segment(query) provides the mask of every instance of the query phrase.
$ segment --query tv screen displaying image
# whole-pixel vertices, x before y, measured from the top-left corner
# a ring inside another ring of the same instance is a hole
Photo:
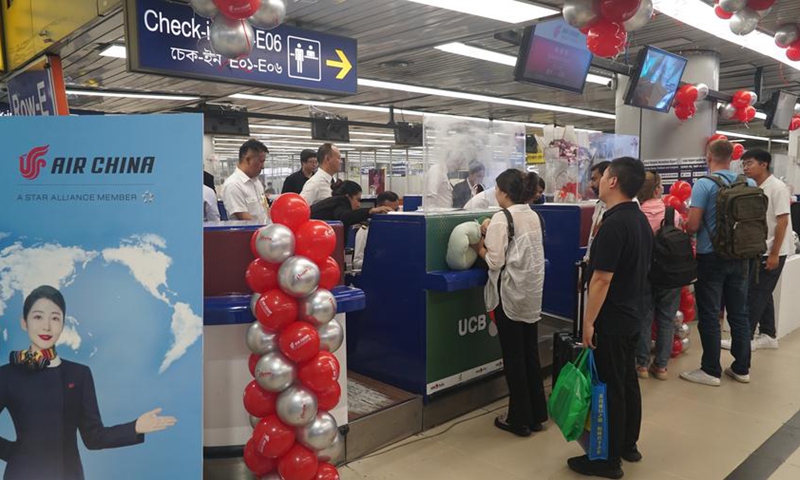
[[[799,96],[786,91],[775,91],[767,105],[767,117],[765,121],[765,128],[770,129],[789,130],[795,110],[795,106]]]
[[[637,67],[631,77],[625,99],[625,103],[632,106],[663,112],[668,112],[672,104],[687,63],[687,59],[654,47],[646,46],[639,54]]]
[[[557,19],[526,28],[521,47],[518,56],[514,74],[515,80],[578,93],[583,92],[592,57],[586,46],[586,37],[577,29],[569,25],[562,19]]]

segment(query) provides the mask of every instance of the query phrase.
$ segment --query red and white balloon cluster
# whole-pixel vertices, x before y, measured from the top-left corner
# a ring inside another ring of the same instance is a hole
[[[756,110],[754,106],[758,99],[758,95],[754,92],[741,90],[734,93],[731,103],[720,106],[718,111],[721,118],[728,120],[735,119],[743,123],[747,123],[753,120],[756,115]]]
[[[341,392],[339,384],[340,365],[333,353],[344,343],[343,327],[334,319],[338,308],[331,290],[340,280],[340,268],[331,255],[336,247],[336,234],[325,222],[310,219],[309,205],[298,194],[284,194],[277,198],[271,209],[273,223],[255,231],[250,245],[257,258],[247,267],[246,279],[253,292],[251,308],[256,320],[247,330],[246,343],[251,352],[249,368],[255,379],[245,388],[243,402],[255,431],[244,449],[244,461],[253,474],[262,480],[339,480],[338,471],[330,462],[339,458],[344,450],[344,440],[330,411],[339,403]]]
[[[754,31],[763,17],[767,15],[777,0],[716,0],[715,12],[718,17],[725,20],[730,20],[729,25],[732,32],[737,35],[746,35]]]
[[[777,46],[786,50],[786,54],[787,58],[793,61],[800,61],[800,26],[796,23],[786,23],[778,26],[774,35],[774,39]]]
[[[255,40],[254,26],[263,29],[271,29],[281,24],[285,20],[286,12],[285,0],[190,0],[191,5],[197,14],[213,19],[209,31],[211,46],[216,53],[224,57],[234,59],[248,55],[253,47]]]
[[[680,87],[676,93],[673,107],[677,118],[683,121],[693,118],[696,113],[696,107],[695,103],[706,99],[709,92],[709,87],[705,84],[699,83],[697,84],[685,84]]]
[[[628,33],[641,28],[648,24],[653,15],[654,11],[652,0],[565,0],[562,12],[563,17],[570,25],[579,29],[587,36],[587,47],[595,55],[607,58],[614,57],[623,51],[627,42]]]

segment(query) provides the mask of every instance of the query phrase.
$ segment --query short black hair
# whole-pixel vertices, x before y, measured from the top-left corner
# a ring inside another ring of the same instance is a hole
[[[592,166],[590,170],[590,173],[597,171],[600,175],[604,175],[606,169],[610,166],[611,162],[609,161],[602,161]]]
[[[766,163],[767,166],[771,165],[772,157],[770,153],[762,149],[749,149],[742,155],[741,160],[744,161],[748,160],[753,159],[761,163]]]
[[[301,163],[307,163],[312,157],[315,158],[317,157],[317,152],[312,149],[303,149],[300,155],[300,159]]]
[[[362,193],[362,187],[357,183],[353,181],[346,180],[338,187],[334,193],[335,196],[345,196],[343,195],[353,196]]]
[[[485,172],[485,167],[483,163],[478,161],[472,161],[469,165],[469,174],[474,174],[483,171]]]
[[[239,161],[242,162],[250,150],[258,152],[269,153],[269,151],[266,145],[260,141],[255,139],[249,139],[240,146],[239,153]]]
[[[542,178],[544,177],[539,176],[538,186],[544,191],[546,188],[546,184],[544,179]]]
[[[391,191],[384,191],[377,196],[376,201],[377,206],[381,206],[385,203],[391,202],[395,202],[399,201],[399,196],[395,193]]]
[[[29,313],[35,303],[41,299],[46,299],[51,301],[61,309],[62,315],[66,316],[66,307],[64,298],[58,289],[48,285],[42,285],[33,290],[24,300],[23,311],[23,318],[27,319]]]
[[[334,144],[330,143],[325,143],[320,146],[317,152],[317,158],[320,165],[324,161],[325,157],[333,153]]]
[[[608,167],[610,176],[617,178],[621,190],[627,197],[632,199],[636,197],[645,181],[645,170],[641,161],[631,157],[620,157],[612,161]]]

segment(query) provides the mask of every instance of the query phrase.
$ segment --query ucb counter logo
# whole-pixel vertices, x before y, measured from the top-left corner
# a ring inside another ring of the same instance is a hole
[[[110,156],[106,157],[100,156],[93,157],[81,156],[61,156],[53,158],[49,170],[50,175],[108,175],[131,174],[152,174],[155,166],[156,156]],[[32,148],[27,154],[19,156],[19,168],[21,176],[28,180],[34,180],[39,176],[42,170],[48,166],[48,161],[44,158],[49,152],[49,145]]]
[[[496,328],[494,328],[494,324],[488,321],[485,314],[480,314],[482,315],[473,316],[459,320],[458,328],[459,332],[459,336],[465,336],[468,334],[473,334],[485,330],[489,327],[489,335],[493,337],[496,336],[497,332]]]

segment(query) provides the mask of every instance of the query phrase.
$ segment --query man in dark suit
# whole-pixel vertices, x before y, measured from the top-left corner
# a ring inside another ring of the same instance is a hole
[[[317,152],[311,149],[306,149],[301,152],[300,161],[301,159],[301,169],[298,171],[288,176],[284,181],[281,193],[295,193],[300,194],[306,182],[314,173],[318,166],[318,161],[316,155]]]
[[[472,197],[484,191],[482,183],[485,175],[485,166],[480,162],[474,161],[469,164],[469,173],[467,179],[457,184],[453,188],[453,208],[463,208]]]

